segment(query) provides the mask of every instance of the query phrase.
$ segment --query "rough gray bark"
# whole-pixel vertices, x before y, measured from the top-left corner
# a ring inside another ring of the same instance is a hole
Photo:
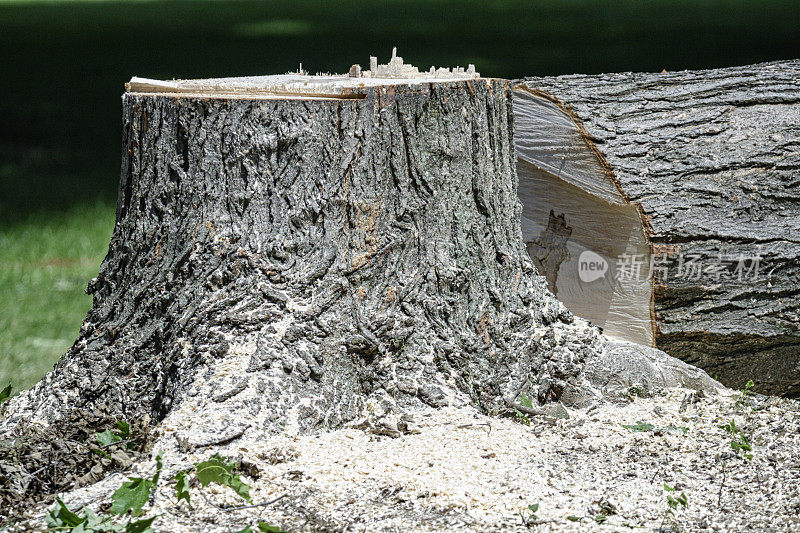
[[[695,280],[669,275],[655,288],[656,344],[660,349],[718,375],[727,385],[741,387],[751,377],[762,392],[800,396],[800,183],[800,61],[786,61],[737,68],[653,74],[580,75],[525,79],[524,85],[560,100],[576,117],[609,163],[623,193],[644,210],[654,254],[669,253],[671,269],[677,268],[678,256],[698,255],[713,264],[721,252],[735,261],[727,267],[734,271],[736,258],[760,256],[760,279],[716,278],[710,270]]]
[[[586,356],[599,352],[598,332],[571,316],[535,274],[521,241],[511,123],[509,83],[481,80],[365,89],[363,99],[250,99],[126,94],[123,99],[124,153],[116,224],[107,257],[89,288],[95,301],[74,346],[43,381],[22,400],[16,412],[56,420],[66,407],[117,414],[130,418],[146,413],[159,420],[187,395],[209,394],[208,403],[233,402],[246,388],[256,392],[257,401],[238,407],[265,421],[264,431],[278,431],[293,417],[303,430],[337,426],[362,415],[367,398],[400,408],[409,401],[441,406],[453,394],[463,394],[490,412],[522,393],[541,401],[557,399],[576,380]],[[225,378],[219,372],[227,357],[248,355],[248,368]]]

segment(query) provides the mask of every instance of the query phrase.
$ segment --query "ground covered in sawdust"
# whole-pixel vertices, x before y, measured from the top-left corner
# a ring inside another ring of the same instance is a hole
[[[467,405],[414,412],[414,433],[394,438],[371,434],[358,429],[342,429],[316,435],[287,435],[266,437],[248,429],[225,445],[208,446],[187,445],[195,420],[170,416],[163,423],[154,451],[163,450],[165,466],[157,492],[144,511],[146,516],[159,515],[153,526],[158,531],[234,532],[263,521],[288,531],[582,531],[592,529],[621,532],[629,529],[701,531],[800,531],[800,407],[796,401],[752,396],[743,405],[737,392],[707,398],[687,390],[670,390],[654,396],[616,404],[603,402],[581,410],[569,410],[567,418],[526,420],[486,417]],[[254,504],[281,498],[272,504],[237,510],[219,509],[244,503],[230,488],[214,485],[193,488],[192,509],[176,499],[171,474],[215,453],[241,460]],[[129,472],[113,474],[97,484],[66,494],[64,500],[73,508],[85,505],[100,509],[128,476],[153,473],[154,461],[139,462]],[[731,445],[732,437],[747,436],[752,446],[752,461],[742,458]],[[685,493],[687,505],[671,510],[666,496],[678,498]],[[721,427],[733,420],[740,433],[733,436]],[[39,517],[20,526],[26,528],[44,524]],[[528,506],[539,504],[534,514]],[[664,483],[676,491],[665,491]]]

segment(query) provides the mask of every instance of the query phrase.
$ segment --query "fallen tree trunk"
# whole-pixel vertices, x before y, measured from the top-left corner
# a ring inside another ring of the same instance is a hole
[[[572,199],[581,207],[557,206],[553,215],[568,213],[564,226],[581,228],[590,236],[574,244],[575,258],[561,270],[582,293],[567,304],[575,313],[597,322],[600,307],[616,309],[600,288],[616,273],[624,286],[626,261],[639,254],[641,283],[616,289],[633,297],[642,286],[653,294],[653,319],[647,320],[642,298],[635,310],[625,309],[610,321],[622,337],[642,334],[635,330],[643,324],[652,325],[654,344],[672,355],[699,366],[731,386],[741,387],[752,378],[761,392],[800,397],[800,177],[800,80],[800,61],[789,61],[743,67],[690,72],[528,78],[518,84],[515,100],[518,154],[534,171],[520,170],[523,211],[538,217],[539,229],[547,223],[547,212],[556,201],[538,194],[537,179],[575,189],[557,196]],[[577,253],[592,249],[612,263],[606,280],[583,282],[577,279]],[[640,208],[646,245],[631,237],[634,224],[618,222],[628,216],[601,214],[625,211],[625,204]],[[525,241],[534,242],[540,232],[535,231]],[[557,130],[563,142],[551,142]],[[525,196],[526,180],[534,192]],[[590,306],[589,317],[579,306]],[[600,222],[615,217],[618,223]]]

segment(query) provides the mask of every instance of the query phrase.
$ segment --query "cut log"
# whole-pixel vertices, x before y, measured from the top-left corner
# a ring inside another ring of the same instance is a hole
[[[742,387],[752,378],[761,392],[800,397],[800,152],[800,61],[787,61],[745,67],[689,72],[529,78],[518,83],[514,101],[520,187],[524,216],[531,213],[539,227],[546,226],[550,209],[580,238],[567,241],[570,254],[557,274],[568,282],[577,298],[558,286],[558,294],[576,314],[605,326],[597,309],[613,308],[613,294],[625,294],[625,286],[609,292],[609,286],[638,255],[641,270],[637,278],[649,285],[652,266],[654,277],[652,329],[656,346],[717,376],[729,386]],[[642,318],[647,316],[646,299],[626,299],[637,304],[633,313],[625,308],[607,332],[640,341]],[[610,262],[608,276],[587,283],[577,278],[577,255],[587,248]],[[634,205],[642,210],[640,224],[649,247],[635,237],[635,218],[619,214]],[[559,187],[560,193],[543,194],[548,187]],[[619,252],[626,241],[632,246],[624,254]],[[533,243],[537,234],[534,230],[525,240]],[[595,303],[588,314],[579,307]]]

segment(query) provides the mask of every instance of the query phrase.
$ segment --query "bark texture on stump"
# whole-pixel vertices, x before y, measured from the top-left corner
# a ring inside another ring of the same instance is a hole
[[[285,98],[128,94],[123,97],[124,151],[116,224],[107,257],[89,288],[95,301],[74,346],[43,381],[20,401],[16,413],[47,420],[57,419],[66,408],[92,409],[132,417],[147,413],[160,420],[178,403],[191,397],[202,408],[244,414],[270,432],[295,423],[301,431],[340,425],[376,407],[389,410],[410,401],[439,406],[458,394],[491,411],[522,392],[541,401],[556,399],[574,383],[586,357],[601,351],[598,332],[583,322],[574,320],[534,271],[521,240],[512,132],[510,85],[505,81],[472,80],[363,88],[363,94],[344,98]]]
[[[671,354],[716,374],[730,386],[741,387],[752,377],[761,392],[800,396],[800,151],[800,61],[786,61],[743,67],[701,71],[645,74],[580,75],[525,79],[522,83],[530,90],[558,100],[580,121],[590,141],[602,152],[627,199],[642,206],[656,257],[668,254],[670,268],[677,269],[680,254],[689,261],[694,255],[713,269],[721,253],[726,271],[734,273],[739,258],[760,257],[760,276],[717,276],[711,268],[696,276],[676,276],[675,269],[655,286],[656,345]]]

